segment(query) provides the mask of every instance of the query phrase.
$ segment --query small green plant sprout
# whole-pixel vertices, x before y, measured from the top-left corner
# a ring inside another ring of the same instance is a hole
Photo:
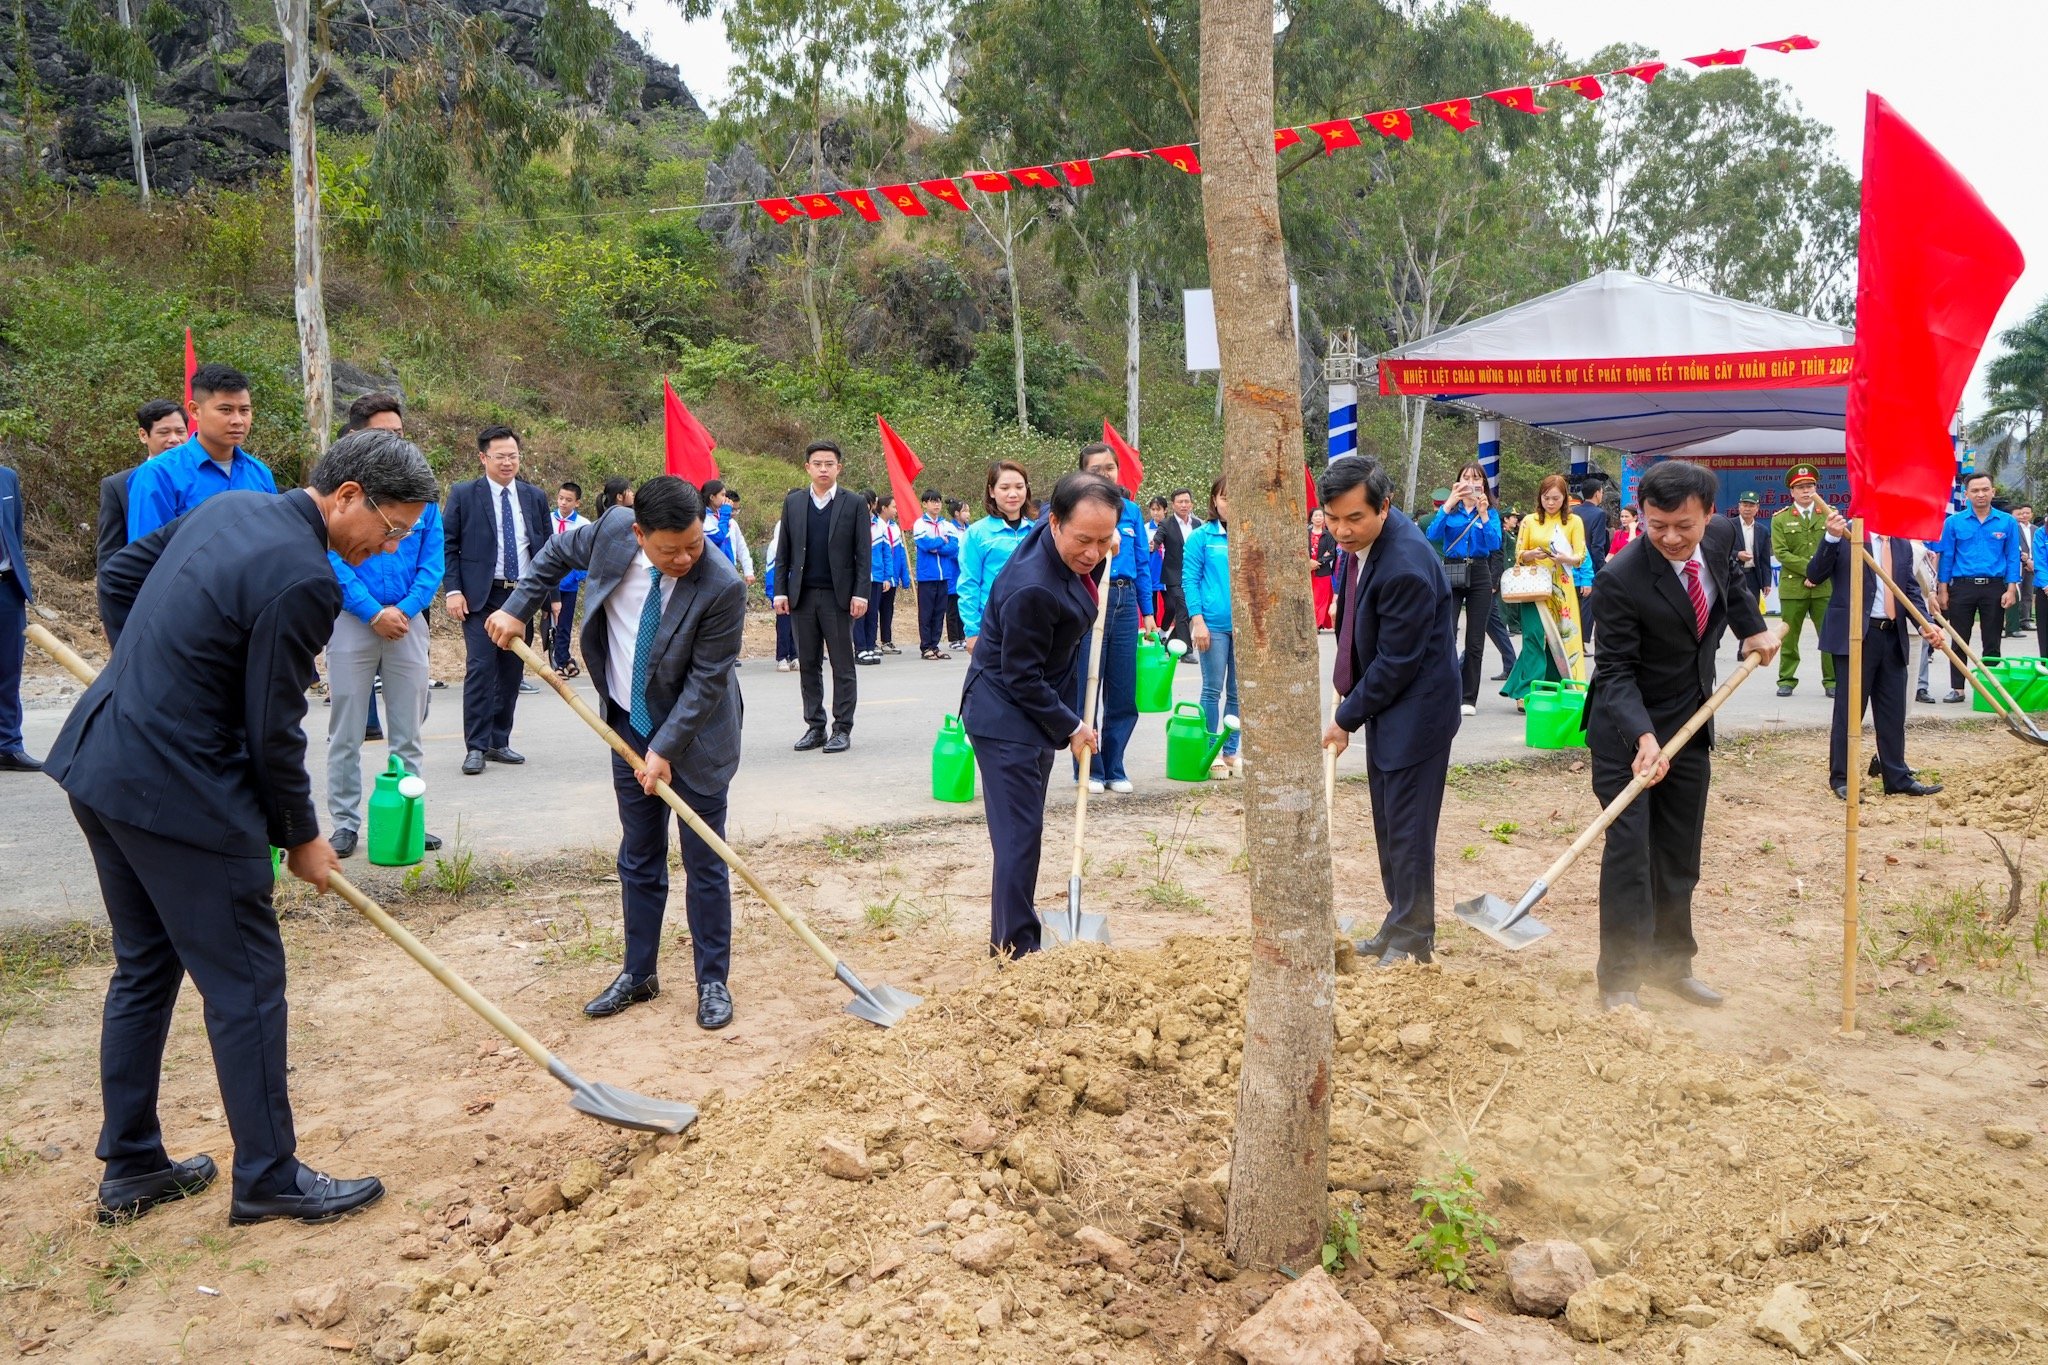
[[[1417,1204],[1426,1229],[1408,1243],[1428,1272],[1441,1277],[1445,1285],[1470,1292],[1475,1288],[1468,1270],[1468,1259],[1479,1251],[1496,1252],[1497,1220],[1480,1210],[1481,1197],[1476,1189],[1476,1172],[1461,1159],[1453,1159],[1448,1170],[1415,1185],[1410,1200]]]
[[[1518,831],[1519,826],[1517,822],[1510,820],[1503,820],[1492,825],[1482,826],[1482,832],[1487,833],[1499,842],[1506,844],[1510,843],[1514,834]]]
[[[1476,845],[1469,844],[1462,847],[1460,857],[1466,861],[1475,861],[1479,856],[1479,850]]]
[[[1333,1214],[1321,1248],[1321,1263],[1325,1272],[1333,1275],[1342,1271],[1346,1265],[1354,1264],[1363,1256],[1359,1226],[1355,1207],[1337,1209]]]

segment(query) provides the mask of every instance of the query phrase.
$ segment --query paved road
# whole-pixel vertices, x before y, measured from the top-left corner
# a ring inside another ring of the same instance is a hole
[[[858,671],[861,696],[854,748],[847,755],[797,754],[789,748],[801,731],[797,676],[751,660],[739,675],[746,700],[745,757],[732,794],[730,835],[737,842],[931,818],[979,819],[979,807],[942,805],[930,799],[929,755],[939,716],[956,706],[965,659],[928,663],[910,653]],[[521,769],[490,765],[481,777],[461,776],[460,698],[458,685],[435,693],[426,732],[429,829],[491,857],[615,846],[617,830],[606,749],[550,692],[522,698],[513,743],[530,761]],[[59,788],[41,777],[0,774],[0,930],[47,922],[102,918],[91,862]],[[1724,708],[1723,732],[1748,733],[1826,726],[1829,705],[1820,691],[1817,657],[1809,649],[1796,695],[1779,700],[1769,678],[1754,678]],[[1464,721],[1454,756],[1461,763],[1526,757],[1521,719],[1489,682],[1477,716]],[[1166,789],[1162,718],[1145,716],[1131,748],[1130,769],[1142,792]],[[30,708],[25,729],[30,751],[44,753],[61,725],[69,700]],[[316,701],[309,716],[315,793],[324,792],[325,708]],[[1179,669],[1177,700],[1199,697],[1198,669],[1190,664]],[[1363,750],[1355,747],[1341,759],[1340,771],[1363,773]],[[1965,706],[1914,706],[1916,712],[1956,718]],[[382,744],[365,746],[366,768],[382,767]],[[1333,647],[1324,636],[1324,677]],[[1937,669],[1936,696],[1946,682]]]

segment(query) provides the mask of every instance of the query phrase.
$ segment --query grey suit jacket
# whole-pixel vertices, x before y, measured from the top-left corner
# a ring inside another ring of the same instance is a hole
[[[747,588],[731,562],[707,543],[706,552],[676,584],[661,618],[648,685],[649,709],[655,720],[649,747],[669,761],[681,783],[706,796],[726,790],[740,758],[742,698],[733,676],[744,627]],[[578,595],[586,611],[581,643],[590,675],[602,698],[611,696],[607,603],[640,554],[631,508],[614,507],[601,518],[549,539],[508,599],[504,610],[528,620],[566,574],[577,569],[588,572]]]

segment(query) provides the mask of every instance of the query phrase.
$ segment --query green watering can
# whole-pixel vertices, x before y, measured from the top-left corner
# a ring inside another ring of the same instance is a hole
[[[1223,731],[1213,735],[1209,732],[1200,705],[1194,702],[1182,702],[1175,705],[1166,723],[1167,743],[1166,774],[1169,779],[1185,782],[1200,782],[1208,780],[1210,768],[1220,753],[1228,736],[1240,728],[1239,718],[1233,715],[1223,717]]]
[[[948,714],[943,719],[932,751],[932,794],[935,801],[955,803],[971,803],[975,798],[975,764],[973,748],[958,717]]]
[[[1176,674],[1179,654],[1186,651],[1178,640],[1168,645],[1157,632],[1145,632],[1136,655],[1136,709],[1141,714],[1170,712],[1173,706],[1173,685]]]
[[[367,856],[370,863],[381,866],[408,866],[423,861],[425,826],[423,803],[425,784],[421,779],[410,774],[400,756],[393,754],[388,759],[387,769],[377,776],[367,812]]]

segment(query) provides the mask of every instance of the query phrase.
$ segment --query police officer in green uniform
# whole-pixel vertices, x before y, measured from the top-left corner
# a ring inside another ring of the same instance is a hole
[[[1790,696],[1796,687],[1803,624],[1811,617],[1817,637],[1832,589],[1829,584],[1812,585],[1805,579],[1809,563],[1825,538],[1828,508],[1817,496],[1818,471],[1812,464],[1796,464],[1785,477],[1793,503],[1775,513],[1770,522],[1771,547],[1782,568],[1778,581],[1780,612],[1785,628],[1780,657],[1777,696]],[[1833,697],[1835,684],[1833,657],[1823,652],[1821,656],[1825,696]]]

